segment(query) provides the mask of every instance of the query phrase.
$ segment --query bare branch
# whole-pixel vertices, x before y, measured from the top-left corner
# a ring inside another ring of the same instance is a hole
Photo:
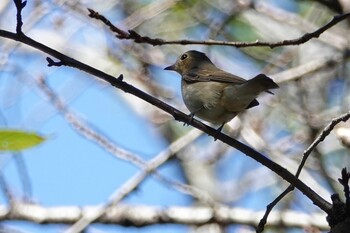
[[[286,189],[268,205],[267,204],[266,210],[264,214],[262,219],[260,220],[257,228],[256,229],[256,233],[261,233],[263,232],[265,227],[267,223],[267,220],[270,215],[272,210],[278,203],[280,201],[290,192],[294,190],[294,187],[290,185],[290,186],[286,187],[288,188]]]
[[[306,33],[300,37],[295,39],[279,41],[280,42],[266,42],[257,40],[254,42],[230,42],[224,41],[206,40],[202,41],[194,40],[166,40],[159,38],[151,38],[147,36],[143,36],[133,30],[125,31],[119,28],[114,25],[105,17],[92,9],[88,9],[90,13],[89,12],[89,17],[97,19],[101,21],[109,27],[111,31],[116,33],[119,39],[125,39],[132,40],[137,43],[144,43],[149,44],[155,46],[167,45],[171,44],[186,45],[212,45],[231,46],[240,48],[245,47],[268,47],[272,48],[284,46],[299,45],[305,43],[313,38],[317,38],[324,32],[338,23],[347,18],[350,17],[350,13],[342,14],[333,17],[331,21],[326,24],[318,29],[310,33]]]
[[[319,143],[320,143],[327,137],[337,124],[343,121],[347,121],[350,117],[350,112],[349,112],[335,118],[325,127],[321,133],[309,147],[308,149],[304,151],[304,155],[302,160],[299,166],[295,176],[298,178],[305,164],[307,159],[311,153],[316,147]],[[266,211],[263,217],[260,221],[257,229],[257,233],[261,233],[264,229],[264,225],[266,224],[269,214],[277,203],[281,200],[290,192],[294,190],[294,189],[293,185],[290,185],[272,202],[266,207]],[[343,174],[344,181],[346,176],[345,176],[343,171],[342,176]],[[345,196],[349,196],[349,194],[345,192]],[[344,185],[342,182],[343,180],[338,181]],[[348,189],[344,186],[344,190]],[[350,203],[350,199],[349,197],[349,201]]]
[[[323,130],[320,134],[308,148],[304,151],[304,155],[296,175],[299,176],[300,173],[307,159],[316,146],[320,143],[329,135],[336,125],[340,123],[341,122],[346,122],[349,118],[350,120],[350,111],[337,117],[332,119],[332,120]]]
[[[92,223],[116,224],[124,226],[134,226],[139,227],[157,224],[182,224],[201,225],[209,223],[234,224],[241,224],[255,226],[258,222],[257,216],[263,213],[240,208],[220,207],[214,210],[209,207],[165,207],[149,206],[118,204],[120,205],[110,207],[106,212]],[[35,222],[41,224],[71,224],[75,222],[82,216],[87,216],[93,214],[99,210],[100,206],[87,206],[79,207],[75,206],[45,207],[34,204],[16,202],[11,209],[4,206],[0,206],[0,220],[21,220]],[[292,211],[273,211],[271,219],[266,225],[273,227],[286,226],[302,228],[310,226],[315,226],[322,230],[329,230],[324,214],[308,214]]]
[[[23,34],[22,29],[23,24],[22,19],[22,11],[26,5],[27,1],[18,0],[14,0],[14,1],[17,11],[16,18],[17,16],[17,22],[16,31],[18,35],[19,35]]]

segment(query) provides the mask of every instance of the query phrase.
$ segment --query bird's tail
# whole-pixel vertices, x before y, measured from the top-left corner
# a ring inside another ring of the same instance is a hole
[[[258,75],[252,79],[248,80],[247,83],[250,87],[260,91],[261,92],[265,91],[271,94],[273,93],[268,90],[273,89],[279,88],[279,86],[270,78],[263,74],[260,74]]]

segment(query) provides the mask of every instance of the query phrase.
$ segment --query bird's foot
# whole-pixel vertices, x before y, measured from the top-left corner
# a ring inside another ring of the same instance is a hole
[[[216,131],[216,133],[212,136],[214,137],[214,141],[218,140],[217,139],[217,137],[223,128],[225,124],[224,122]]]
[[[192,120],[193,122],[194,116],[196,114],[193,113],[189,114],[190,118],[190,119],[189,123],[184,122],[183,126],[184,124],[184,126],[188,126],[190,122],[191,124]]]

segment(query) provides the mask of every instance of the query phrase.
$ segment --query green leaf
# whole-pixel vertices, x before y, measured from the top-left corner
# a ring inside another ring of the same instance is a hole
[[[45,140],[45,138],[36,133],[18,130],[5,129],[1,129],[3,130],[0,130],[0,151],[20,151],[28,148],[33,147],[41,143]]]

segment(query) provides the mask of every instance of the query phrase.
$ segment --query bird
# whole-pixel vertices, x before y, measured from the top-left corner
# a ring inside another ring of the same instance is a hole
[[[181,89],[183,100],[190,113],[191,119],[195,116],[210,123],[221,126],[216,130],[221,131],[225,124],[235,117],[241,112],[259,105],[259,102],[256,100],[257,96],[264,92],[272,94],[271,89],[280,88],[273,80],[264,74],[260,74],[249,80],[246,80],[236,75],[227,72],[217,67],[204,53],[195,50],[191,50],[180,55],[174,64],[165,68],[165,70],[175,71],[181,75]]]

